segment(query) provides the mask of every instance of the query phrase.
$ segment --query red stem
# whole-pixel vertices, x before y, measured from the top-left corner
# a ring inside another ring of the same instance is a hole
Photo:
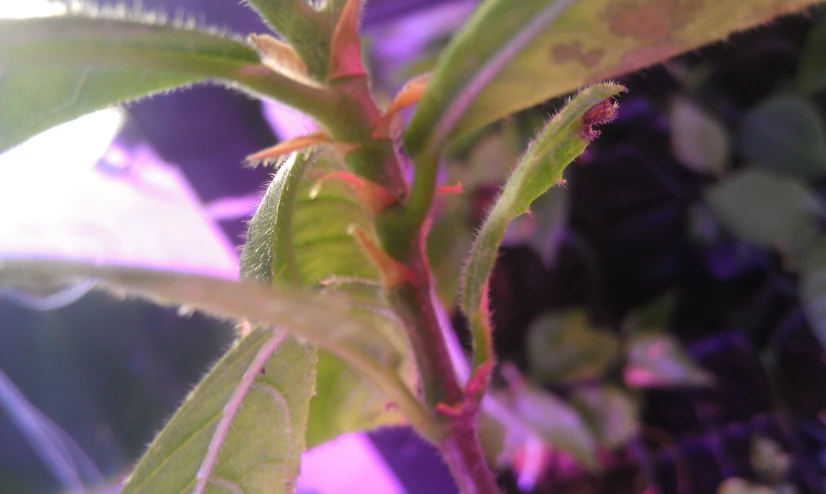
[[[393,220],[404,210],[400,203],[378,214],[375,227],[380,246],[397,261],[411,269],[412,279],[385,290],[388,300],[403,322],[415,356],[422,382],[422,398],[429,409],[434,410],[441,406],[461,410],[469,403],[476,404],[469,400],[456,374],[431,298],[431,274],[423,247],[427,232],[419,223],[408,228]],[[366,77],[349,77],[336,80],[335,85],[342,97],[336,114],[347,118],[333,118],[324,123],[334,138],[343,142],[362,143],[361,147],[347,155],[347,165],[352,172],[384,187],[395,197],[403,202],[407,193],[407,187],[402,178],[401,168],[391,140],[373,140],[372,134],[382,115],[372,98]],[[487,464],[476,433],[477,415],[474,411],[451,417],[436,414],[444,423],[445,437],[434,438],[462,494],[501,494],[494,477]]]

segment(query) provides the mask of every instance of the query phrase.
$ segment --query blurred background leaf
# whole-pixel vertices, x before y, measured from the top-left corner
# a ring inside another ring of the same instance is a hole
[[[526,342],[526,350],[532,377],[540,382],[548,384],[598,379],[611,363],[619,357],[619,341],[616,336],[606,331],[593,328],[589,325],[586,315],[580,311],[570,311],[562,314],[550,314],[539,318],[531,325]]]
[[[719,176],[726,170],[730,147],[728,133],[721,123],[706,112],[695,103],[685,98],[678,97],[673,102],[670,114],[671,144],[675,157],[684,165],[695,172]]]
[[[740,126],[738,137],[739,148],[743,158],[749,164],[756,165],[769,171],[808,180],[826,177],[826,129],[821,116],[812,104],[802,97],[791,95],[780,95],[761,102],[745,115]]]

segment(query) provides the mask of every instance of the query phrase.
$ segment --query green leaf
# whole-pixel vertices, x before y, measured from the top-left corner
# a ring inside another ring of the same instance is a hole
[[[247,243],[240,258],[243,277],[265,284],[279,281],[301,286],[313,286],[336,277],[370,282],[379,279],[376,270],[348,232],[351,225],[357,225],[369,231],[370,223],[352,191],[340,182],[327,182],[314,199],[310,199],[310,192],[318,175],[341,169],[339,161],[317,152],[293,154],[279,168],[250,224]],[[341,434],[404,422],[404,418],[395,407],[389,406],[387,397],[355,370],[327,351],[319,351],[317,393],[311,402],[307,439],[310,447],[330,440]],[[373,315],[372,322],[403,356],[397,365],[406,382],[415,385],[415,369],[410,369],[411,358],[401,330],[394,322]],[[365,293],[363,305],[369,305],[369,311],[360,310],[361,317],[371,317],[370,311],[379,313],[383,307],[376,293]],[[342,286],[332,286],[338,291]],[[349,310],[355,311],[356,303]]]
[[[826,89],[826,52],[822,49],[826,44],[826,17],[821,15],[820,18],[808,32],[802,52],[797,75],[797,88],[804,93],[809,94],[819,92]]]
[[[682,98],[678,98],[673,103],[670,114],[671,144],[675,156],[686,167],[696,172],[714,175],[720,175],[725,171],[729,153],[729,142],[728,135],[724,127],[715,119],[689,100]]]
[[[327,181],[315,198],[311,199],[310,192],[320,175],[342,169],[342,164],[330,157],[314,152],[290,156],[280,167],[269,187],[262,203],[252,220],[248,236],[249,242],[242,251],[241,263],[243,275],[264,282],[275,279],[312,287],[334,276],[377,281],[379,274],[348,231],[351,226],[359,226],[370,232],[371,223],[362,210],[355,195],[347,185],[337,181]],[[266,269],[268,263],[272,268]]]
[[[576,391],[571,398],[571,402],[580,412],[593,431],[601,445],[608,449],[614,449],[622,446],[634,437],[639,429],[638,416],[639,412],[637,403],[628,393],[614,386],[608,385],[597,388],[587,388]]]
[[[228,492],[288,494],[293,492],[305,443],[304,436],[315,377],[314,358],[302,358],[315,355],[309,345],[278,331],[256,330],[242,340],[221,359],[191,394],[151,445],[125,484],[122,493],[190,492],[196,484],[198,471],[208,472],[209,492]]]
[[[817,215],[822,213],[823,209],[814,193],[803,184],[795,179],[751,169],[747,169],[731,175],[708,190],[705,197],[706,201],[722,224],[733,233],[744,240],[764,247],[777,247],[784,251],[793,251],[808,240],[809,236],[816,227]]]
[[[245,318],[264,327],[275,327],[309,340],[347,363],[365,377],[405,414],[412,424],[427,433],[427,427],[431,424],[430,416],[402,381],[398,373],[402,356],[394,343],[368,318],[359,316],[352,311],[353,301],[340,296],[310,294],[295,287],[280,285],[268,287],[254,282],[241,282],[204,276],[116,266],[98,266],[91,263],[21,259],[3,259],[0,263],[0,285],[43,280],[64,282],[81,279],[96,279],[120,292],[160,302],[165,301],[218,316],[233,319]]]
[[[312,111],[327,103],[319,90],[260,66],[258,54],[243,42],[214,33],[166,26],[140,21],[64,16],[21,20],[0,20],[0,102],[0,151],[7,149],[48,128],[105,107],[201,81],[215,79],[238,83],[249,90],[281,97],[285,103]]]
[[[499,246],[511,221],[519,215],[528,212],[532,202],[547,190],[561,181],[564,168],[584,151],[591,139],[597,135],[592,125],[609,121],[616,115],[616,108],[608,99],[624,90],[622,86],[611,84],[602,84],[585,89],[552,118],[511,174],[472,247],[462,278],[462,310],[468,315],[472,329],[474,346],[474,364],[479,365],[491,358],[489,316],[484,302],[487,282],[497,256]]]
[[[740,151],[746,162],[757,165],[768,170],[808,180],[826,177],[826,129],[819,113],[813,105],[803,98],[789,95],[775,97],[761,103],[744,116],[738,135]]]
[[[706,386],[712,383],[712,378],[710,374],[696,365],[689,356],[682,348],[678,341],[670,335],[653,331],[644,330],[634,335],[627,344],[626,365],[624,369],[624,380],[628,386],[638,388],[688,386]]]
[[[596,441],[585,422],[576,409],[553,395],[526,383],[517,390],[493,393],[497,398],[502,400],[521,423],[552,447],[570,453],[584,468],[595,469],[598,465],[596,455]],[[518,447],[522,444],[519,437],[507,436],[502,456],[509,457],[515,453],[508,448]]]
[[[608,367],[618,356],[619,342],[616,336],[607,332],[594,329],[589,326],[585,314],[580,311],[571,311],[564,314],[554,314],[541,317],[531,324],[526,342],[526,349],[529,367],[532,377],[540,382],[548,384],[566,382],[598,379]]]
[[[405,419],[396,408],[389,404],[386,397],[345,363],[328,352],[320,352],[319,356],[316,394],[311,401],[309,421],[306,436],[308,447],[313,447],[329,441],[342,434],[353,432],[403,424]]]
[[[725,37],[730,33],[764,23],[778,15],[795,11],[817,0],[792,0],[781,2],[774,0],[722,0],[715,2],[679,2],[671,0],[522,0],[486,0],[480,4],[465,26],[457,33],[440,58],[427,92],[421,101],[405,137],[405,148],[414,157],[423,152],[437,156],[447,140],[520,110],[592,83],[636,70]]]
[[[801,265],[800,293],[801,301],[809,323],[822,346],[826,349],[826,238],[821,234],[804,256]]]

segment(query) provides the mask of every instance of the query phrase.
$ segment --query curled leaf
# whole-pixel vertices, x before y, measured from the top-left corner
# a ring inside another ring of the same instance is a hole
[[[583,152],[593,137],[597,135],[596,125],[609,121],[616,116],[616,107],[609,99],[625,90],[622,86],[614,84],[600,84],[584,90],[568,103],[545,127],[512,172],[493,208],[486,219],[472,248],[462,276],[462,294],[461,307],[471,322],[474,348],[474,364],[478,365],[492,358],[489,315],[483,306],[486,297],[486,286],[508,224],[517,216],[528,212],[532,202],[547,190],[561,181],[564,168]]]

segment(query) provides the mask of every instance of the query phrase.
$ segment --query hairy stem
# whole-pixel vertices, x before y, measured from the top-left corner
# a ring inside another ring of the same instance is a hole
[[[361,145],[359,149],[346,155],[347,165],[352,172],[383,186],[400,202],[376,216],[375,228],[379,245],[397,261],[405,265],[412,274],[412,278],[385,290],[388,301],[403,323],[416,358],[422,385],[422,398],[428,410],[436,410],[439,405],[461,410],[468,403],[463,386],[455,371],[431,295],[432,287],[431,275],[423,246],[427,234],[420,221],[402,223],[398,221],[404,214],[409,190],[403,179],[402,170],[391,139],[373,139],[371,135],[378,124],[381,114],[372,97],[366,76],[339,79],[334,84],[342,98],[337,115],[323,122],[335,139]],[[476,432],[476,413],[463,414],[461,419],[437,414],[435,416],[444,432],[438,437],[428,436],[440,450],[462,494],[496,494],[500,492],[483,455]]]
[[[476,421],[465,422],[452,425],[450,435],[438,445],[439,449],[451,472],[462,494],[500,494],[501,492],[494,478],[485,461],[476,432]]]

